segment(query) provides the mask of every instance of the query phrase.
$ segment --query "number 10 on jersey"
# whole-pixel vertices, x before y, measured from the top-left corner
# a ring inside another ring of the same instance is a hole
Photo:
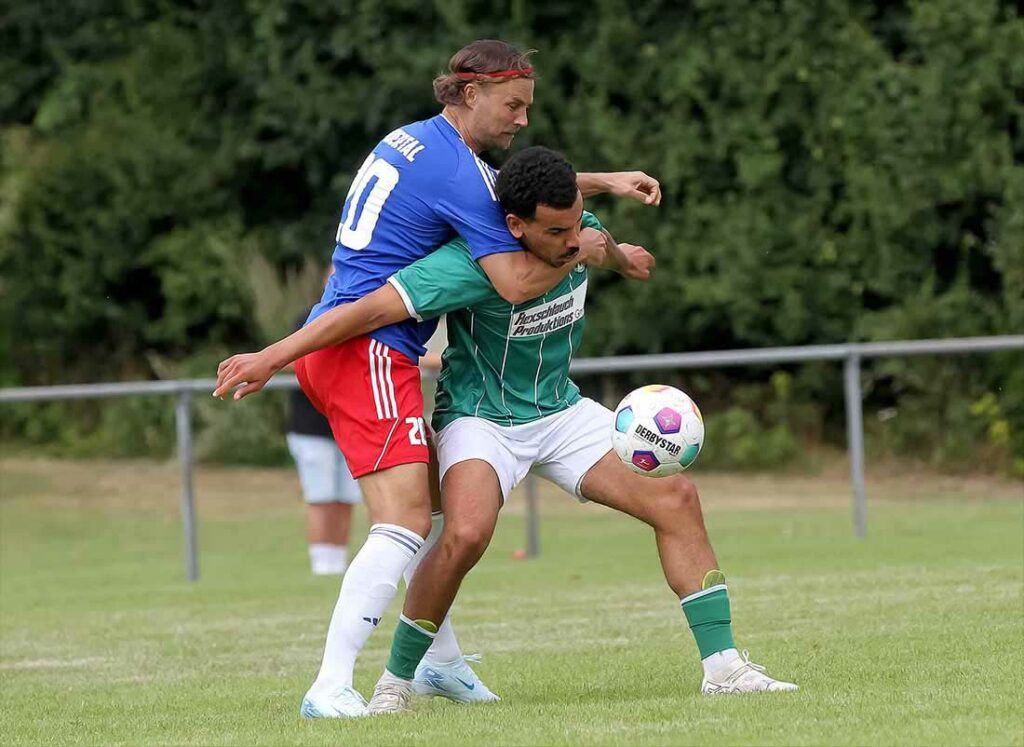
[[[336,242],[352,250],[361,250],[367,247],[372,239],[372,235],[385,202],[397,184],[399,177],[399,172],[394,166],[383,159],[375,158],[371,153],[360,168],[349,190],[336,236]]]

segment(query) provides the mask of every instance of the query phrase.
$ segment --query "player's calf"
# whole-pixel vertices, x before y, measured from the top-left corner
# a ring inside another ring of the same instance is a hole
[[[369,704],[370,713],[394,712],[405,708],[417,669],[434,640],[464,577],[484,553],[493,535],[501,502],[500,487],[493,469],[486,461],[470,459],[451,466],[443,479],[446,520],[437,544],[423,559],[410,583],[403,612],[394,635],[387,667]],[[469,691],[476,687],[476,680],[467,679]]]
[[[666,580],[675,593],[682,597],[701,590],[707,573],[719,566],[705,527],[698,491],[693,481],[681,476],[653,479],[636,476],[640,484],[631,479],[626,480],[628,487],[622,491],[646,489],[646,493],[638,496],[628,495],[623,502],[630,514],[642,520],[653,528]]]
[[[661,485],[657,495],[651,503],[650,524],[654,527],[667,581],[681,598],[681,606],[698,646],[704,672],[701,688],[703,694],[734,694],[763,691],[790,691],[799,689],[795,684],[778,681],[766,675],[763,667],[750,661],[748,652],[738,653],[733,638],[730,601],[724,575],[720,570],[705,528],[698,490],[692,481],[682,476],[658,479]],[[698,576],[700,584],[694,587],[694,580]]]
[[[764,674],[763,669],[738,652],[733,639],[731,611],[728,590],[705,528],[697,489],[692,481],[682,476],[653,479],[634,474],[612,454],[608,454],[587,472],[582,483],[582,492],[586,498],[629,514],[647,523],[654,529],[663,571],[668,584],[679,597],[682,610],[696,642],[704,671],[702,693],[732,693],[797,689],[795,685],[776,681]]]
[[[737,651],[733,638],[730,602],[724,574],[716,569],[708,572],[702,582],[702,590],[681,598],[681,606],[699,650],[704,674],[700,691],[705,694],[734,694],[763,691],[789,691],[799,689],[796,685],[775,680],[764,673],[764,667],[751,662],[746,651],[741,654]]]

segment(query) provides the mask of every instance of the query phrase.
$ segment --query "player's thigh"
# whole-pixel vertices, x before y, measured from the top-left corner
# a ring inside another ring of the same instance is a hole
[[[581,489],[583,480],[588,471],[601,461],[611,448],[610,435],[614,414],[602,405],[585,398],[563,412],[540,421],[536,424],[539,429],[533,436],[538,442],[538,462],[533,469],[536,474],[554,483],[570,494],[586,501]]]
[[[303,358],[303,389],[313,393],[323,407],[336,441],[344,455],[352,475],[357,481],[374,523],[394,523],[425,536],[430,528],[430,489],[428,479],[429,454],[427,432],[423,418],[423,401],[418,367],[403,355],[368,337],[363,337],[309,354]]]
[[[485,420],[477,418],[460,418],[435,434],[441,482],[442,505],[445,519],[441,542],[445,552],[471,565],[483,554],[493,535],[500,509],[507,495],[525,475],[529,467],[516,453],[505,430]]]
[[[581,483],[581,493],[585,499],[613,508],[655,526],[686,518],[690,510],[699,505],[695,488],[690,480],[680,475],[658,478],[642,476],[630,470],[614,452],[610,451],[587,472]]]
[[[397,524],[425,537],[430,531],[431,502],[428,475],[428,467],[425,462],[399,465],[367,474],[358,479],[359,485],[372,522]]]
[[[524,478],[532,463],[531,455],[524,455],[509,437],[509,429],[503,428],[481,418],[464,417],[457,419],[435,434],[434,441],[436,445],[442,489],[442,501],[445,506],[446,522],[448,511],[444,486],[447,473],[456,465],[472,460],[481,461],[489,467],[496,481],[500,504],[504,501],[519,482]]]
[[[501,488],[496,471],[488,462],[475,458],[458,462],[447,470],[442,480],[442,501],[444,509],[445,522],[442,534],[445,544],[453,543],[456,551],[475,559],[482,555],[492,538],[503,501]]]

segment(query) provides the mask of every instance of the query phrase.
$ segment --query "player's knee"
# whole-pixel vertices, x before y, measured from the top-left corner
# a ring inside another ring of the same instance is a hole
[[[700,501],[699,494],[696,485],[688,478],[680,475],[675,477],[677,484],[676,489],[682,499],[687,505],[692,506],[699,505]]]
[[[426,539],[431,529],[431,515],[428,502],[418,505],[394,502],[387,504],[375,501],[372,505],[368,504],[372,524],[396,524]]]
[[[390,515],[379,516],[373,523],[396,524],[416,534],[425,539],[429,534],[431,530],[431,521],[429,513],[418,511],[404,511],[399,513],[394,513]]]
[[[694,483],[684,476],[679,475],[664,479],[666,484],[664,493],[659,503],[660,513],[667,518],[675,518],[687,516],[700,511],[700,501],[698,492]]]
[[[444,531],[447,540],[444,544],[453,558],[459,565],[472,565],[483,555],[489,543],[491,534],[486,527],[479,526],[466,522],[461,522],[450,526],[446,524]]]

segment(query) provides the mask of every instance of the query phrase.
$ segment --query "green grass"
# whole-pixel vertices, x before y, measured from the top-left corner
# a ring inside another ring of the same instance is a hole
[[[1024,744],[1024,508],[1015,488],[995,500],[944,487],[910,501],[875,501],[870,508],[870,537],[854,540],[846,506],[815,503],[813,489],[800,506],[733,506],[711,494],[708,524],[730,581],[737,641],[772,671],[802,685],[799,694],[710,699],[698,696],[699,662],[676,600],[663,584],[650,533],[624,516],[557,503],[543,517],[543,554],[538,560],[514,561],[524,531],[522,516],[509,512],[487,557],[468,579],[457,605],[456,624],[466,649],[486,654],[479,673],[505,699],[499,704],[471,707],[421,700],[415,713],[355,722],[302,722],[297,714],[300,699],[315,673],[338,582],[307,576],[300,507],[289,500],[253,499],[243,490],[205,505],[201,525],[201,582],[192,586],[182,581],[180,526],[174,512],[173,467],[165,485],[146,475],[116,477],[107,464],[78,464],[68,476],[0,463],[0,744],[408,745],[712,744]],[[398,608],[396,603],[360,660],[357,685],[366,693],[382,668]],[[146,500],[103,499],[113,488],[89,489],[103,478]],[[755,489],[771,499],[770,482]]]

